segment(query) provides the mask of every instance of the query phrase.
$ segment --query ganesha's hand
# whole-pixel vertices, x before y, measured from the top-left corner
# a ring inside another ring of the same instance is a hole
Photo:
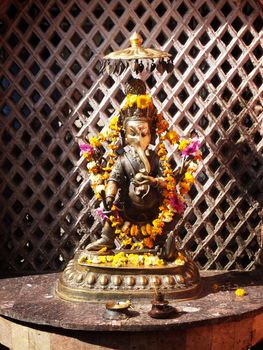
[[[146,185],[153,186],[153,187],[157,186],[158,182],[159,181],[155,178],[151,176],[140,173],[139,173],[135,175],[135,183],[137,186]]]

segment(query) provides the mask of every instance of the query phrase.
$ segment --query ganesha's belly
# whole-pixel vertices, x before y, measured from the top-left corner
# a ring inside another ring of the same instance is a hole
[[[160,201],[160,193],[156,189],[150,188],[149,192],[139,194],[129,191],[127,198],[125,200],[124,210],[126,218],[130,221],[140,223],[144,222],[148,222],[152,220],[158,216],[159,207]]]

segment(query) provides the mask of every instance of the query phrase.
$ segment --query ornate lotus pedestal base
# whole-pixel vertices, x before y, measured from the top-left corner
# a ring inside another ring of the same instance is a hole
[[[71,301],[84,301],[88,302],[111,299],[116,300],[126,299],[139,300],[145,298],[151,298],[156,289],[165,294],[166,298],[177,299],[192,299],[197,297],[201,288],[199,271],[193,262],[187,258],[178,265],[174,262],[159,266],[132,266],[127,263],[127,266],[117,267],[110,265],[89,262],[90,252],[80,251],[75,255],[74,259],[70,261],[64,271],[60,276],[57,286],[57,294],[62,298]],[[87,256],[86,262],[84,262],[83,256]]]

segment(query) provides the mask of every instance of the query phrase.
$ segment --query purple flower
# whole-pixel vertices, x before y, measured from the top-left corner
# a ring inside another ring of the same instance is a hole
[[[105,220],[103,219],[108,219],[108,217],[104,212],[102,208],[97,208],[96,211],[97,215],[102,219]]]
[[[200,147],[200,141],[198,140],[196,140],[194,141],[186,147],[183,149],[182,154],[184,156],[195,156]]]
[[[185,209],[185,205],[179,197],[175,194],[173,198],[170,199],[170,204],[173,209],[179,214],[183,214]]]
[[[79,144],[80,150],[80,154],[81,156],[86,153],[86,154],[91,155],[94,153],[94,148],[90,145],[82,142]]]

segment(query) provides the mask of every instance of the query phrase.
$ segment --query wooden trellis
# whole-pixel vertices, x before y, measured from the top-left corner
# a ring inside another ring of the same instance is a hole
[[[260,210],[262,203],[262,154],[263,144],[260,128],[263,98],[262,64],[263,56],[262,40],[263,12],[259,2],[251,0],[238,2],[229,0],[170,0],[134,1],[35,0],[31,1],[5,1],[1,9],[0,28],[1,35],[0,64],[1,176],[0,190],[1,200],[1,227],[0,266],[2,274],[48,271],[61,269],[73,254],[83,235],[88,233],[93,221],[91,207],[94,200],[84,163],[80,160],[77,139],[86,135],[97,133],[118,109],[123,98],[122,87],[131,72],[118,77],[99,74],[99,56],[127,46],[130,35],[138,30],[145,39],[144,44],[167,50],[172,54],[175,67],[172,74],[145,76],[148,88],[155,101],[156,106],[179,134],[188,134],[194,127],[202,138],[203,163],[189,197],[189,207],[177,228],[178,236],[201,268],[232,269],[251,269],[257,261],[260,251]]]

